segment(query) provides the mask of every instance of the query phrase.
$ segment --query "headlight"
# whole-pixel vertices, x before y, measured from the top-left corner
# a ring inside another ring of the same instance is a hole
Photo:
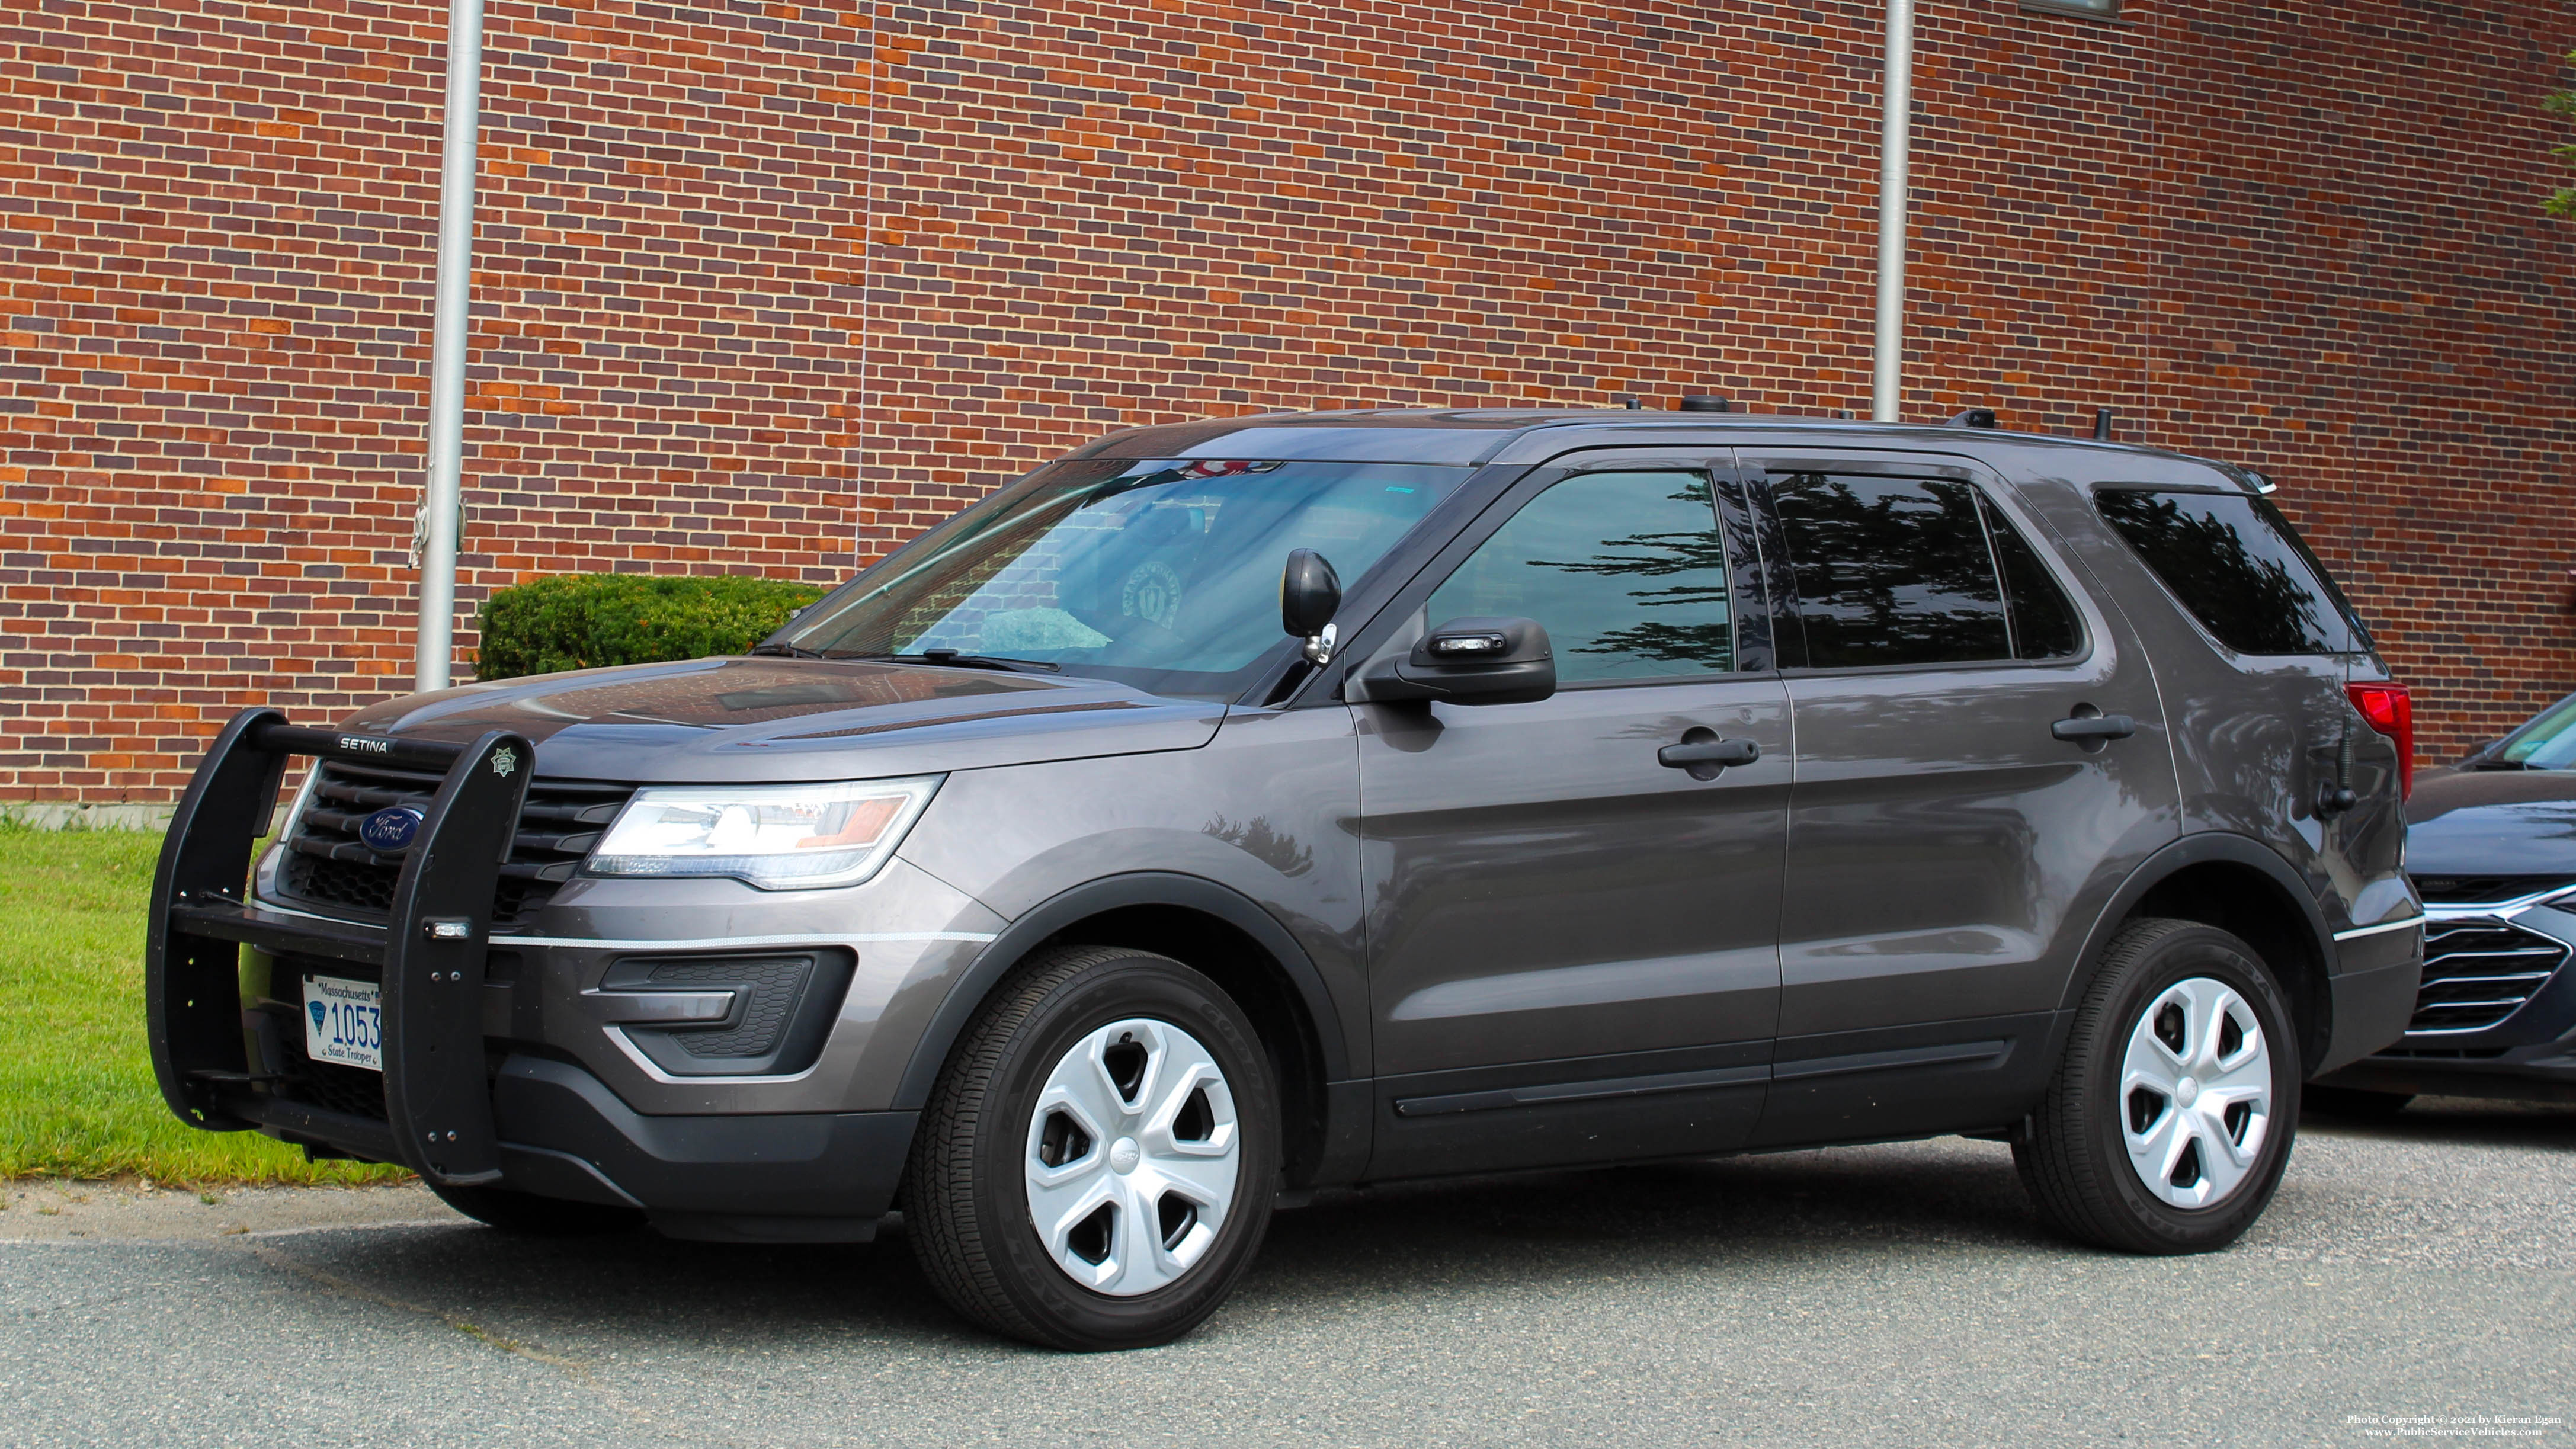
[[[637,792],[604,835],[585,868],[593,875],[627,877],[733,877],[764,889],[820,888],[855,884],[873,876],[935,793],[938,776],[907,779],[777,786],[650,787]]]

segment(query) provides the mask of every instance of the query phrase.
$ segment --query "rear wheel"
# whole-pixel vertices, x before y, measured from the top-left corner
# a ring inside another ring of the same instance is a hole
[[[1048,1346],[1082,1351],[1168,1343],[1201,1323],[1228,1295],[1265,1236],[1278,1167],[1277,1100],[1265,1054],[1250,1020],[1213,981],[1175,960],[1125,948],[1072,947],[1036,957],[998,990],[945,1067],[917,1133],[905,1180],[906,1227],[927,1278],[958,1313],[991,1330]]]
[[[2026,1186],[2047,1222],[2069,1236],[2111,1249],[2164,1254],[2210,1251],[2231,1244],[2258,1218],[2277,1188],[2294,1137],[2300,1077],[2290,1017],[2276,983],[2251,949],[2226,931],[2194,922],[2152,918],[2131,923],[2115,938],[2079,1010],[2060,1068],[2015,1157]]]
[[[2311,1085],[2304,1089],[2305,1108],[2312,1112],[2348,1120],[2380,1121],[2395,1117],[2414,1099],[2414,1095],[2352,1088]]]
[[[520,1235],[556,1237],[614,1234],[636,1231],[645,1225],[645,1214],[634,1209],[532,1195],[500,1188],[429,1184],[430,1190],[451,1208],[489,1226]]]

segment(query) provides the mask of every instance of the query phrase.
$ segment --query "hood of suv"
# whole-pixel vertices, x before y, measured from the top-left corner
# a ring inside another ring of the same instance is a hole
[[[1221,704],[1156,696],[1098,679],[890,663],[745,656],[579,671],[474,685],[389,701],[352,715],[344,727],[464,743],[494,729],[516,732],[537,743],[539,773],[557,778],[706,783],[884,777],[1098,756],[1196,748],[1211,740],[1225,713]]]
[[[2407,869],[2425,888],[2427,899],[2455,899],[2451,892],[2436,888],[2441,882],[2474,877],[2541,878],[2576,881],[2576,771],[2445,769],[2424,772],[2406,806],[2409,823]]]

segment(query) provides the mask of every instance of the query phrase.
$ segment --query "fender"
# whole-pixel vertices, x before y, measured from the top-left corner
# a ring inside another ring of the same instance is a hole
[[[1118,908],[1154,905],[1196,910],[1242,930],[1283,965],[1314,1023],[1327,1084],[1348,1080],[1350,1056],[1333,1002],[1321,976],[1295,937],[1258,903],[1231,888],[1205,878],[1173,872],[1148,871],[1107,877],[1065,890],[1025,912],[989,943],[948,993],[915,1046],[893,1101],[894,1110],[922,1111],[954,1045],[981,1004],[1002,978],[1042,941],[1083,918]]]
[[[2073,1011],[2090,982],[2093,966],[2114,931],[2146,893],[2178,870],[2198,864],[2220,862],[2249,866],[2271,879],[2301,910],[2321,962],[2330,980],[2339,959],[2330,927],[2306,882],[2275,849],[2251,837],[2220,831],[2189,834],[2163,848],[2138,865],[2096,918],[2061,999],[2061,1010]]]

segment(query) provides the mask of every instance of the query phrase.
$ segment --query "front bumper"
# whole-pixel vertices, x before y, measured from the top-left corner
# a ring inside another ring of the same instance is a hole
[[[893,1200],[918,1114],[901,1111],[648,1117],[635,1112],[586,1071],[566,1063],[514,1053],[503,1061],[493,1087],[504,1185],[539,1195],[647,1209],[657,1230],[674,1237],[737,1242],[866,1241]]]
[[[568,889],[544,917],[544,936],[493,936],[488,925],[495,874],[534,755],[525,741],[495,734],[467,748],[293,729],[270,711],[253,711],[232,722],[199,769],[167,835],[153,902],[146,977],[155,1065],[165,1097],[184,1120],[208,1130],[258,1130],[316,1154],[404,1164],[440,1185],[502,1187],[547,1196],[642,1208],[671,1236],[771,1242],[864,1240],[895,1195],[917,1112],[892,1109],[914,1023],[990,937],[982,907],[901,867],[885,890],[756,898],[726,882],[598,883],[599,890]],[[386,925],[323,917],[267,896],[272,870],[240,898],[251,842],[289,753],[383,760],[385,746],[447,775],[400,873]],[[677,962],[698,974],[728,953],[778,955],[800,941],[809,954],[836,958],[839,974],[816,977],[789,1019],[811,1018],[817,1045],[789,1070],[738,1076],[733,1060],[688,1061],[631,1016],[638,1002],[668,1002],[651,968]],[[375,981],[382,990],[384,1073],[310,1061],[302,1049],[300,971]],[[511,751],[512,771],[493,772],[494,750]],[[889,929],[851,934],[853,914]]]

